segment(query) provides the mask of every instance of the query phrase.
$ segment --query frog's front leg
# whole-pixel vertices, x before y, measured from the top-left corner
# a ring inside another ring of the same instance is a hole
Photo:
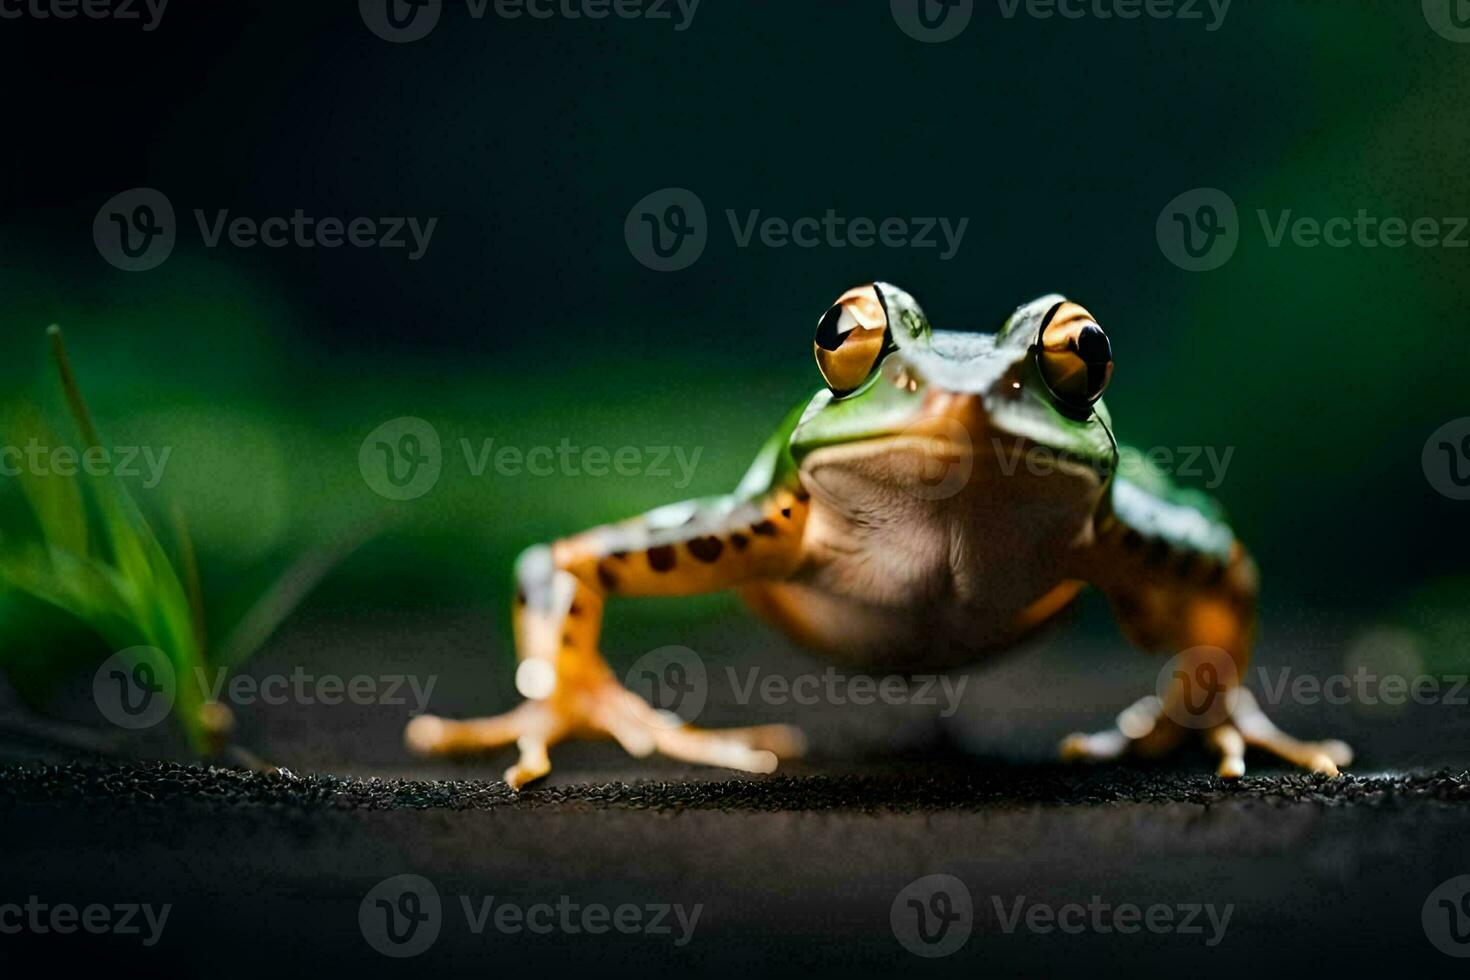
[[[613,595],[686,595],[787,578],[799,563],[809,498],[800,489],[776,489],[750,501],[724,497],[684,502],[526,551],[517,562],[518,593],[515,602],[515,634],[519,661],[515,685],[527,700],[506,715],[458,722],[427,715],[414,719],[405,731],[406,742],[418,753],[441,755],[481,752],[516,742],[521,759],[504,774],[515,789],[550,772],[549,747],[569,737],[612,737],[636,757],[656,752],[689,761],[755,772],[772,772],[779,757],[799,755],[804,740],[796,729],[780,725],[710,731],[674,721],[623,687],[597,648],[605,599]]]
[[[1186,514],[1176,523],[1154,521],[1142,532],[1111,512],[1098,519],[1095,539],[1082,555],[1080,574],[1099,586],[1108,597],[1122,630],[1143,649],[1176,653],[1161,693],[1144,697],[1122,712],[1114,729],[1092,734],[1072,734],[1061,745],[1063,757],[1099,760],[1114,759],[1131,750],[1154,756],[1172,748],[1191,732],[1199,732],[1219,760],[1218,775],[1235,778],[1244,774],[1244,751],[1247,746],[1262,749],[1303,768],[1332,775],[1351,762],[1352,750],[1342,741],[1305,742],[1284,734],[1270,721],[1242,683],[1250,655],[1256,619],[1257,573],[1254,563],[1238,541],[1202,548]]]

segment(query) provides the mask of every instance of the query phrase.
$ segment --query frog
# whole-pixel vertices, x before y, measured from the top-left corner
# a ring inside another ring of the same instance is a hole
[[[691,595],[733,589],[760,616],[810,650],[856,671],[954,669],[1012,649],[1058,618],[1086,588],[1102,592],[1123,635],[1140,650],[1171,656],[1157,684],[1099,732],[1073,732],[1059,741],[1064,760],[1103,762],[1167,753],[1194,737],[1203,740],[1224,780],[1243,776],[1247,747],[1297,767],[1336,777],[1353,757],[1341,740],[1302,741],[1277,729],[1243,683],[1257,627],[1258,569],[1215,500],[1156,471],[1119,465],[1124,455],[1102,397],[1114,373],[1112,341],[1090,311],[1057,293],[1017,307],[994,333],[936,328],[910,292],[880,280],[842,292],[818,319],[811,346],[824,385],[784,416],[732,493],[683,501],[525,550],[516,561],[512,617],[521,703],[504,714],[463,720],[420,714],[404,729],[408,749],[423,756],[457,756],[515,746],[519,755],[503,777],[516,792],[551,772],[550,748],[570,738],[611,738],[634,757],[653,755],[751,773],[769,773],[806,749],[801,729],[783,723],[719,729],[689,724],[627,689],[599,650],[604,607],[614,597]]]

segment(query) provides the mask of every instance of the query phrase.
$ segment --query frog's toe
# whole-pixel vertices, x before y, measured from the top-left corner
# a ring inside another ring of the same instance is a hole
[[[1062,740],[1059,749],[1061,758],[1066,761],[1110,761],[1120,758],[1126,751],[1129,745],[1127,737],[1115,729],[1094,733],[1072,733]]]
[[[779,759],[802,756],[806,748],[806,738],[800,730],[788,725],[774,724],[724,729],[705,729],[684,722],[677,715],[654,708],[633,692],[617,687],[614,699],[618,710],[599,712],[601,726],[626,746],[635,741],[640,751],[628,750],[636,755],[645,755],[652,751],[685,761],[759,773],[773,772]]]
[[[526,733],[545,730],[549,718],[539,703],[527,701],[506,713],[491,717],[459,721],[426,714],[415,717],[405,728],[404,737],[406,746],[415,754],[427,756],[443,756],[479,753],[500,748],[517,741]]]
[[[806,753],[808,745],[806,737],[802,730],[793,726],[782,724],[769,724],[729,730],[738,737],[745,738],[752,748],[771,752],[779,759],[799,758]]]
[[[650,750],[669,757],[698,764],[711,765],[755,773],[768,773],[775,770],[780,759],[800,756],[806,750],[805,736],[795,727],[777,724],[725,729],[704,729],[685,723],[675,715],[655,709],[633,692],[621,691],[623,709],[603,724],[625,745],[630,739],[618,734],[620,729],[636,735],[640,745],[646,740]]]
[[[805,750],[805,738],[799,730],[787,725],[770,725],[718,730],[704,729],[687,725],[662,731],[658,738],[658,751],[665,755],[691,762],[725,767],[755,773],[774,772],[780,759],[800,756]]]
[[[1247,690],[1241,689],[1233,713],[1233,720],[1247,744],[1271,753],[1295,765],[1331,776],[1340,775],[1340,769],[1353,763],[1353,751],[1345,742],[1334,739],[1318,741],[1301,741],[1281,731],[1260,708],[1254,696]]]
[[[1113,728],[1093,733],[1072,733],[1060,743],[1060,753],[1063,760],[1100,762],[1116,760],[1132,750],[1147,755],[1158,755],[1172,747],[1178,742],[1178,729],[1163,717],[1163,705],[1158,697],[1150,695],[1140,699],[1119,714]]]
[[[715,766],[753,773],[770,773],[775,771],[779,760],[775,753],[751,747],[747,741],[733,734],[684,727],[670,730],[659,737],[658,750],[661,754],[691,763]]]
[[[1238,779],[1245,774],[1244,754],[1245,750],[1245,741],[1240,732],[1233,724],[1223,723],[1205,731],[1205,739],[1210,748],[1221,758],[1216,772],[1222,779]]]
[[[518,792],[528,783],[541,778],[551,771],[547,739],[539,736],[523,736],[516,742],[520,753],[517,762],[505,771],[503,778],[511,789]]]

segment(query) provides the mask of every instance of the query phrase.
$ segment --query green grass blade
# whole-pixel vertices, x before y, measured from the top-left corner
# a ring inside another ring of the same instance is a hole
[[[86,555],[88,551],[88,522],[80,486],[74,475],[60,475],[52,468],[40,473],[22,462],[15,479],[39,526],[43,539],[78,555]],[[4,429],[9,445],[19,448],[31,445],[32,441],[53,451],[61,444],[30,403],[18,402],[6,411]]]
[[[143,539],[144,535],[151,536],[141,515],[115,475],[109,472],[101,475],[89,475],[87,480],[100,511],[102,524],[112,550],[113,561],[126,577],[142,586],[146,585],[152,567]],[[84,443],[84,450],[102,445],[97,429],[81,392],[69,360],[59,326],[53,325],[47,329],[61,385],[71,414]]]
[[[204,696],[194,681],[195,671],[203,667],[202,651],[197,642],[192,606],[181,581],[145,518],[116,474],[88,474],[85,480],[95,503],[119,574],[129,587],[123,593],[131,601],[132,618],[147,643],[166,653],[180,677],[175,714],[184,726],[192,744],[201,751],[208,744],[198,710]],[[86,448],[103,445],[74,373],[58,325],[48,329],[53,355],[66,401]]]
[[[180,564],[189,602],[195,645],[201,653],[208,649],[201,578],[192,539],[183,509],[176,502],[171,508],[175,539],[179,554]]]
[[[35,546],[0,555],[0,583],[62,610],[80,620],[116,649],[145,641],[137,626],[133,612],[135,601],[126,594],[130,586],[115,571],[94,559],[74,555],[56,546]]]

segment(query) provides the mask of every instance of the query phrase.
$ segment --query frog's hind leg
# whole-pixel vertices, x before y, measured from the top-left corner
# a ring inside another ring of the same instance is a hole
[[[459,721],[421,715],[404,733],[409,747],[422,754],[445,755],[487,751],[516,742],[521,758],[505,775],[515,789],[550,771],[548,748],[567,738],[612,738],[637,757],[657,752],[683,760],[756,772],[772,772],[779,758],[801,753],[801,733],[780,724],[725,730],[698,729],[657,710],[623,687],[597,649],[605,601],[611,595],[685,595],[787,578],[799,561],[809,499],[801,489],[777,489],[751,500],[721,497],[674,504],[622,523],[600,527],[524,553],[518,563],[515,629],[519,661],[515,684],[527,701],[497,717]]]
[[[1156,520],[1141,531],[1110,512],[1099,519],[1095,541],[1081,556],[1084,574],[1108,596],[1122,630],[1142,649],[1176,652],[1171,672],[1157,695],[1143,698],[1120,714],[1114,727],[1100,733],[1068,735],[1060,747],[1064,759],[1113,760],[1130,751],[1143,755],[1162,755],[1196,732],[1219,760],[1218,774],[1225,777],[1243,776],[1245,748],[1261,749],[1297,766],[1334,776],[1353,759],[1351,749],[1338,739],[1307,743],[1282,733],[1267,717],[1243,683],[1255,631],[1257,574],[1254,563],[1239,542],[1202,539],[1197,524]],[[1156,503],[1165,517],[1176,517],[1165,502]]]

